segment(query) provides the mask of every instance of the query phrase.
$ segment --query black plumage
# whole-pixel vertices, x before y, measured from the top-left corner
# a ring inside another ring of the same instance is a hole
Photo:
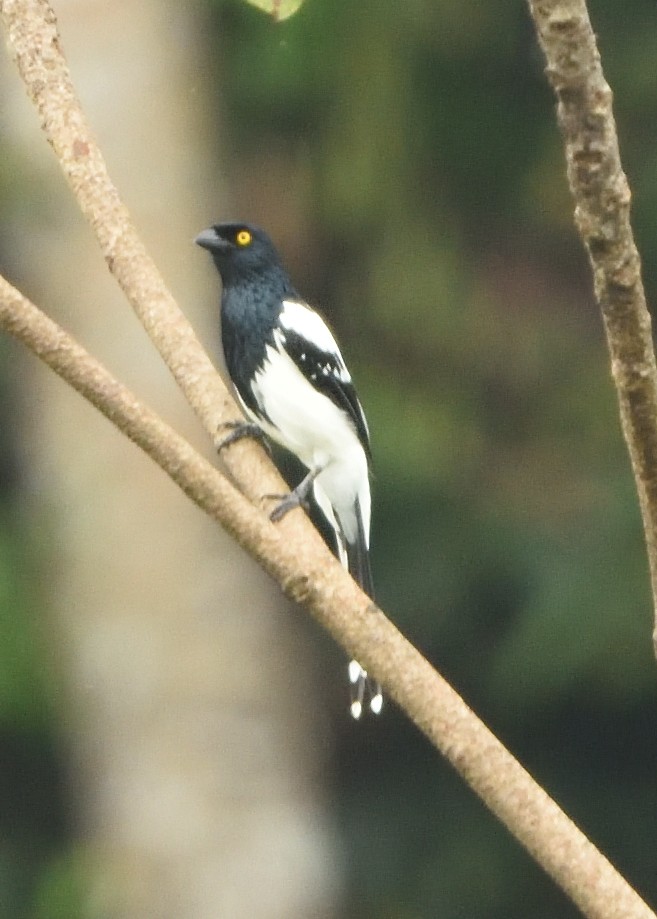
[[[297,293],[268,235],[259,228],[243,223],[217,224],[197,236],[196,243],[209,251],[222,278],[221,316],[223,349],[228,373],[247,418],[273,440],[295,454],[309,471],[304,480],[271,516],[274,520],[304,500],[310,491],[335,532],[336,550],[341,560],[368,595],[374,596],[369,558],[370,496],[368,466],[371,455],[368,427],[350,375],[332,333],[324,321]],[[370,692],[370,708],[378,713],[382,703],[379,685],[369,682],[366,673],[353,661],[349,669],[353,690],[351,712],[360,718],[366,686]]]

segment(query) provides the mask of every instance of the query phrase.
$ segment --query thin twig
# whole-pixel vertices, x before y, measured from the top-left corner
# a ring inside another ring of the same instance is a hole
[[[10,49],[31,100],[37,109],[45,136],[51,145],[82,212],[92,227],[109,268],[208,434],[214,439],[222,424],[240,417],[240,413],[186,318],[168,290],[156,266],[146,250],[108,172],[106,164],[79,102],[61,46],[55,14],[47,0],[2,0],[0,10]],[[270,493],[280,493],[285,486],[262,448],[252,443],[239,443],[222,457],[226,467],[245,493],[253,499],[257,497],[256,483]]]
[[[621,423],[630,454],[641,509],[649,559],[656,624],[653,638],[657,653],[657,370],[651,332],[651,320],[646,304],[639,257],[630,223],[630,191],[621,163],[610,88],[606,83],[585,0],[528,0],[547,64],[546,73],[558,99],[557,116],[564,140],[569,184],[575,203],[575,221],[592,265],[596,296],[602,312],[620,410]]]
[[[217,469],[210,465],[60,328],[0,276],[0,327],[19,339],[150,455],[193,501],[231,533],[294,600],[304,605],[347,652],[363,662],[414,722],[552,877],[591,919],[655,919],[655,914],[472,712],[465,703],[349,577],[314,530],[309,541],[304,530],[290,524],[288,517],[275,526],[240,494]]]

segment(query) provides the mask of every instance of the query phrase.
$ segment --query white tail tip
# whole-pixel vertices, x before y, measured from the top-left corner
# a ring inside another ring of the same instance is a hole
[[[350,711],[351,715],[354,720],[359,720],[362,714],[362,702],[356,700],[351,703],[350,707]]]
[[[365,678],[367,675],[356,660],[350,660],[348,667],[349,680],[351,684],[356,684],[361,678]]]

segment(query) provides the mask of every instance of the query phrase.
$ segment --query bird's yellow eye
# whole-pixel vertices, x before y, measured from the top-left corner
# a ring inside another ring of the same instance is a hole
[[[251,243],[252,239],[252,235],[247,229],[242,229],[237,233],[235,238],[238,245],[242,247],[246,247]]]

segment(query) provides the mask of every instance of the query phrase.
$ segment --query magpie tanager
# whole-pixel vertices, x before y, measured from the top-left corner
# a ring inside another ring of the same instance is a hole
[[[374,597],[369,558],[370,501],[369,470],[370,450],[368,426],[350,375],[333,334],[319,314],[304,301],[296,291],[267,233],[247,223],[219,223],[202,232],[194,241],[210,253],[222,280],[221,315],[223,348],[227,370],[240,405],[249,423],[234,425],[222,447],[242,436],[263,434],[295,455],[308,470],[307,475],[271,514],[276,521],[294,507],[305,504],[310,491],[334,533],[336,554],[364,591]],[[352,695],[350,709],[353,718],[361,718],[366,696],[371,711],[378,714],[382,706],[382,692],[355,660],[348,667]]]

